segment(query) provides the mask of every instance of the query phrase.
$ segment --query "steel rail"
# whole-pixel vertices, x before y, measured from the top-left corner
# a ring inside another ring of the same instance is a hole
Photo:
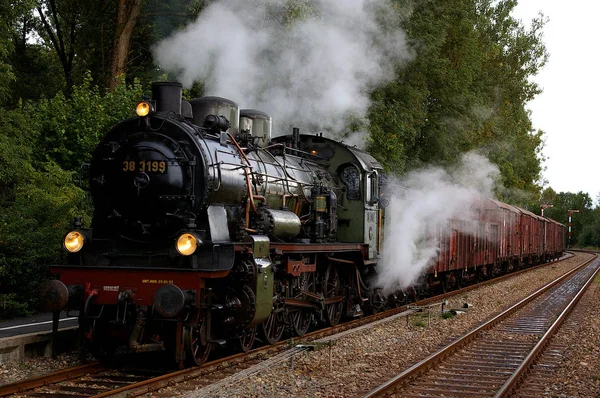
[[[188,369],[162,376],[159,383],[154,384],[153,381],[158,379],[151,379],[115,390],[111,393],[95,396],[97,398],[109,396],[132,397],[147,394],[165,387],[205,375],[210,372],[209,368],[218,368],[223,362],[230,362],[233,367],[233,358],[241,362],[245,356],[252,354],[261,354],[265,352],[276,352],[276,357],[267,359],[263,362],[271,364],[284,360],[304,351],[306,347],[295,346],[285,350],[291,340],[279,341],[274,345],[261,347],[246,353],[208,363],[197,368]],[[393,320],[400,316],[410,315],[415,310],[408,310],[407,304],[393,309],[331,327],[315,331],[307,334],[301,338],[296,337],[291,339],[297,343],[309,342],[320,343],[326,343],[332,340],[362,331],[365,327],[370,327]],[[453,291],[418,301],[413,304],[422,305],[427,305],[464,292],[502,281],[522,273],[528,272],[549,265],[563,261],[573,256],[567,256],[557,261],[546,263],[494,278]],[[237,380],[262,369],[262,363],[243,370],[237,375],[228,376],[209,385],[201,387],[201,391],[210,392],[215,387],[227,384],[233,380]]]
[[[146,394],[174,384],[214,372],[227,363],[231,366],[242,362],[247,358],[251,359],[262,355],[278,354],[289,347],[289,339],[278,343],[257,348],[246,353],[240,353],[206,363],[200,366],[172,372],[163,375],[99,394],[93,397],[122,396],[131,397]],[[403,305],[396,308],[340,324],[333,327],[324,328],[308,333],[301,338],[296,337],[292,340],[298,343],[315,341],[320,342],[331,339],[327,336],[338,335],[346,335],[362,328],[370,324],[376,324],[397,318],[397,316],[404,316],[407,310],[407,305]],[[92,373],[97,373],[108,369],[97,362],[61,370],[50,374],[6,385],[0,387],[0,397],[31,390],[35,388],[73,379]],[[484,281],[442,294],[420,300],[410,304],[425,305],[440,301],[446,298],[508,279],[514,276],[564,261],[573,256],[565,256],[559,260],[527,268]]]
[[[519,366],[499,390],[493,398],[499,398],[508,396],[517,386],[527,371],[548,344],[555,333],[561,326],[585,293],[588,288],[600,271],[600,266],[591,276],[580,290],[558,317]]]
[[[445,358],[476,338],[479,332],[490,329],[497,324],[512,314],[550,289],[562,282],[582,269],[598,257],[595,253],[594,256],[577,267],[564,274],[554,281],[547,284],[525,298],[521,300],[493,318],[472,330],[457,340],[437,351],[431,355],[412,366],[391,379],[365,394],[363,398],[379,397],[387,394],[396,387],[403,384],[407,381],[423,373],[435,364]]]
[[[0,387],[0,397],[24,392],[35,388],[58,383],[62,381],[70,380],[76,378],[89,374],[94,374],[108,369],[98,362],[94,362],[88,364],[61,370],[52,373],[13,383],[1,386]]]

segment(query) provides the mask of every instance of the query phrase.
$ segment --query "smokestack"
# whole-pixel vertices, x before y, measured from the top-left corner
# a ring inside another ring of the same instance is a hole
[[[164,113],[172,111],[177,115],[181,115],[182,99],[182,84],[175,82],[156,82],[152,84],[152,98],[156,103],[156,110],[160,113]]]

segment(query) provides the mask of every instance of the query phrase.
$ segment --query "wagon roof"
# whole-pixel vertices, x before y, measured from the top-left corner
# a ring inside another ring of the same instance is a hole
[[[541,216],[537,215],[530,211],[524,209],[518,208],[517,209],[522,213],[537,219],[541,219]]]
[[[485,198],[489,201],[496,205],[497,207],[506,209],[511,211],[512,212],[516,213],[520,213],[520,209],[518,208],[496,200],[489,198]]]

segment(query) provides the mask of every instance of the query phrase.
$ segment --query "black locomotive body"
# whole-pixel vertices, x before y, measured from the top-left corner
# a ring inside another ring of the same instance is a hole
[[[278,342],[285,330],[302,336],[314,322],[337,324],[344,313],[354,316],[368,310],[369,292],[361,276],[368,274],[376,263],[382,219],[378,203],[378,179],[381,166],[369,154],[323,137],[295,134],[271,140],[271,118],[257,110],[240,110],[234,102],[218,97],[205,97],[188,102],[182,101],[180,83],[154,83],[152,100],[138,104],[138,117],[121,122],[108,132],[93,154],[90,169],[90,187],[95,209],[91,228],[84,228],[78,222],[63,243],[69,253],[69,264],[50,268],[61,280],[50,283],[43,292],[46,302],[55,310],[66,305],[80,309],[80,330],[95,356],[108,358],[122,345],[134,352],[168,350],[178,363],[200,364],[205,361],[212,347],[234,342],[246,350],[250,348],[258,331],[268,343]]]

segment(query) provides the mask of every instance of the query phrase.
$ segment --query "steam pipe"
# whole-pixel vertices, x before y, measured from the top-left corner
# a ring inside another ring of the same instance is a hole
[[[294,149],[298,149],[299,143],[299,128],[294,127],[292,130],[292,148]]]
[[[140,315],[136,321],[136,323],[129,337],[129,347],[132,351],[137,353],[142,352],[146,352],[159,351],[164,349],[163,343],[141,344],[138,341],[138,340],[143,330],[145,323],[145,318]]]
[[[246,183],[248,195],[248,203],[246,207],[245,222],[246,223],[245,230],[252,232],[257,232],[249,229],[249,218],[250,206],[252,209],[255,213],[258,213],[254,200],[255,198],[259,200],[266,201],[266,198],[263,196],[253,194],[250,179],[250,175],[248,171],[249,167],[252,171],[252,165],[239,145],[233,136],[229,133],[227,133],[228,136],[237,149],[241,156],[245,161],[247,165],[244,169],[246,179]]]

